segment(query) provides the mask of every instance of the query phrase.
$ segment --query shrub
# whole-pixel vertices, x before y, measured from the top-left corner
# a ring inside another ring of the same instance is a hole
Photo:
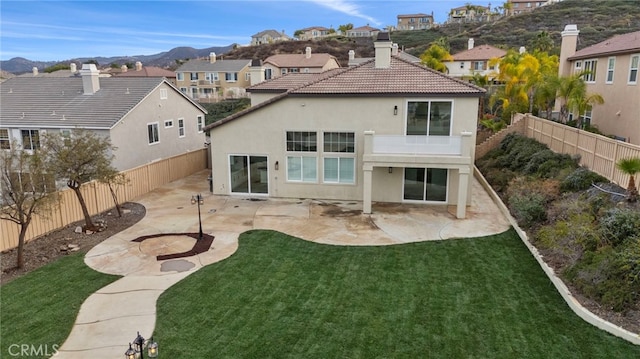
[[[515,178],[516,174],[508,169],[504,169],[492,168],[486,172],[485,176],[486,180],[490,183],[493,189],[498,192],[502,192],[506,190],[510,182]]]
[[[630,209],[613,208],[607,212],[600,222],[600,226],[601,236],[610,244],[615,247],[623,243],[626,239],[631,238],[640,237],[640,212]]]
[[[510,210],[520,225],[525,228],[530,228],[536,224],[543,223],[546,219],[546,211],[545,207],[546,203],[544,196],[538,193],[530,193],[526,194],[519,194],[509,197],[509,206]]]
[[[590,188],[593,183],[597,183],[608,182],[608,180],[604,177],[583,167],[578,167],[561,182],[560,186],[560,190],[564,192],[574,191],[580,191],[585,190]]]
[[[557,221],[553,224],[544,226],[532,237],[535,243],[550,250],[555,254],[564,257],[568,266],[572,266],[582,257],[585,252],[595,251],[600,243],[600,238],[590,215],[586,213],[571,214],[567,220],[561,220]]]
[[[507,201],[511,196],[523,196],[529,194],[536,194],[541,195],[545,204],[558,198],[560,193],[559,188],[559,181],[548,179],[538,179],[530,177],[525,177],[521,176],[514,179],[510,182],[506,194]]]

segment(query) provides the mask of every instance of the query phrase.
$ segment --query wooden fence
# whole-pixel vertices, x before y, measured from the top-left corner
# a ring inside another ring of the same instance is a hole
[[[503,138],[509,133],[517,132],[527,136],[547,145],[554,152],[579,156],[581,165],[605,177],[611,181],[623,187],[627,185],[629,176],[617,169],[616,164],[620,159],[634,157],[640,158],[640,146],[623,142],[585,131],[559,123],[536,117],[529,114],[516,114],[510,126],[491,137],[476,147],[476,158],[481,158],[491,149],[498,145]]]
[[[170,182],[183,178],[207,168],[207,148],[190,152],[135,168],[123,172],[129,182],[117,189],[118,199],[121,203],[132,200]],[[45,215],[34,215],[32,222],[29,226],[25,240],[27,241],[61,228],[69,224],[83,219],[82,210],[74,193],[70,188],[60,192],[60,201]],[[81,190],[87,205],[90,214],[94,215],[108,210],[114,207],[113,200],[108,185],[93,181],[82,185]],[[0,252],[17,247],[20,226],[8,220],[0,220]]]

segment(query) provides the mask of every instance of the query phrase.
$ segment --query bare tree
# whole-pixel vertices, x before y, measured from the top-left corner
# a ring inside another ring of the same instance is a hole
[[[81,206],[85,222],[85,230],[97,230],[91,218],[84,198],[80,189],[83,184],[92,180],[106,181],[118,172],[112,165],[113,152],[116,148],[111,144],[108,138],[100,136],[93,132],[82,129],[76,129],[71,132],[70,136],[66,137],[58,133],[50,133],[44,136],[43,147],[47,147],[48,155],[47,162],[54,172],[57,179],[65,180],[67,186],[73,190]]]
[[[129,183],[129,179],[122,173],[112,173],[98,180],[108,185],[112,198],[114,202],[114,205],[118,214],[118,217],[122,217],[122,212],[120,204],[118,198],[117,191],[120,186],[123,186]]]
[[[51,205],[59,198],[55,188],[55,182],[48,172],[43,159],[42,149],[30,151],[22,149],[20,145],[14,142],[9,150],[0,150],[1,188],[0,219],[14,222],[20,226],[20,231],[18,237],[18,250],[16,267],[24,268],[24,247],[26,234],[34,215],[47,216],[51,209]]]

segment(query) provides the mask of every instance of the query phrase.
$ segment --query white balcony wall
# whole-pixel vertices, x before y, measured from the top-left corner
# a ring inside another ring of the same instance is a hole
[[[373,154],[401,154],[424,155],[445,155],[458,156],[462,155],[462,140],[461,136],[432,136],[402,135],[373,135]]]

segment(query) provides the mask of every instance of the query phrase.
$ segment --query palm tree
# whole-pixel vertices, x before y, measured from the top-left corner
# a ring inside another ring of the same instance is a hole
[[[446,49],[441,46],[436,44],[432,44],[420,57],[422,64],[430,68],[440,72],[447,73],[447,68],[444,62],[453,61],[453,57]]]
[[[620,160],[616,163],[616,167],[621,171],[626,174],[630,176],[627,188],[628,195],[629,193],[628,201],[633,202],[637,201],[639,196],[638,191],[636,187],[634,178],[635,174],[640,173],[640,158],[636,157],[631,158],[624,158]]]

